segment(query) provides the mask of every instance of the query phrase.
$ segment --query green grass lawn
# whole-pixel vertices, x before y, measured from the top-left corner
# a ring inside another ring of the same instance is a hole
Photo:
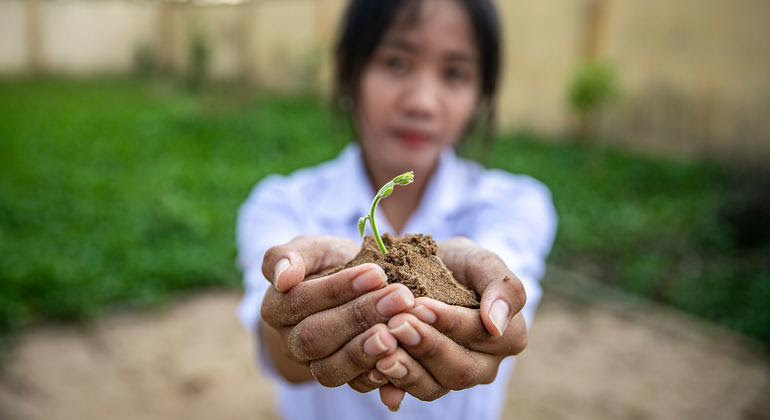
[[[309,98],[277,98],[221,89],[193,95],[171,85],[120,80],[80,81],[1,81],[0,87],[0,336],[41,320],[83,320],[97,316],[107,308],[145,306],[164,302],[184,292],[207,287],[239,287],[240,277],[235,265],[234,225],[237,208],[257,181],[268,173],[285,173],[329,159],[342,148],[344,133],[317,99]],[[549,145],[528,134],[502,136],[496,142],[488,165],[535,176],[552,188],[560,218],[560,227],[551,262],[691,312],[758,338],[770,346],[770,265],[767,241],[740,247],[723,212],[735,198],[729,194],[735,184],[730,173],[712,164],[654,160],[606,150]]]

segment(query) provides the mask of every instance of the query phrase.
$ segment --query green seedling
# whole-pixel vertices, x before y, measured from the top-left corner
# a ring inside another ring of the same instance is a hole
[[[368,215],[361,217],[358,222],[358,227],[361,238],[363,239],[367,220],[369,221],[376,244],[384,256],[388,252],[379,234],[377,229],[374,215],[376,207],[379,201],[391,195],[396,185],[407,185],[413,182],[414,176],[414,172],[410,171],[396,177],[381,187],[373,201]]]

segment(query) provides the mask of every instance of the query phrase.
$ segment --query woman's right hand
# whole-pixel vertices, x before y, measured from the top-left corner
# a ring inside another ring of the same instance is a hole
[[[262,321],[276,332],[262,337],[275,337],[288,360],[308,367],[310,372],[320,384],[330,387],[340,386],[361,377],[370,378],[369,386],[388,382],[380,375],[361,375],[375,372],[376,361],[394,352],[398,342],[385,325],[392,316],[411,309],[416,301],[409,289],[400,284],[387,285],[387,279],[382,269],[375,264],[363,264],[329,275],[311,279],[306,277],[346,263],[355,255],[359,248],[354,242],[342,238],[301,236],[283,245],[272,247],[264,256],[262,269],[264,276],[274,285],[266,292],[261,309]],[[272,355],[278,371],[283,372],[281,361]]]

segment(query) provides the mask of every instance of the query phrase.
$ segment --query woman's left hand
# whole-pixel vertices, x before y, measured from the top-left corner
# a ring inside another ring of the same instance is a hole
[[[501,362],[507,356],[519,354],[527,345],[527,328],[521,311],[526,299],[522,283],[494,253],[479,247],[466,238],[456,238],[441,243],[439,255],[458,281],[475,290],[481,295],[480,309],[472,309],[451,305],[427,298],[418,298],[412,311],[393,316],[388,323],[389,330],[398,340],[399,348],[393,353],[379,360],[375,369],[351,381],[350,386],[359,391],[366,392],[379,388],[382,402],[391,409],[397,409],[406,392],[421,400],[432,401],[453,390],[459,390],[490,383],[495,379]]]

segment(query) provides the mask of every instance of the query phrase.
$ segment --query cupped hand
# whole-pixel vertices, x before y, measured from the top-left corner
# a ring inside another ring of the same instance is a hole
[[[385,325],[393,315],[413,309],[415,300],[408,288],[399,284],[387,285],[387,279],[382,269],[374,264],[364,264],[321,277],[308,279],[311,275],[345,263],[354,256],[359,247],[351,241],[332,237],[298,237],[288,243],[268,250],[263,261],[263,275],[275,285],[266,292],[261,309],[261,315],[264,322],[280,334],[283,350],[290,359],[308,366],[312,375],[323,385],[332,387],[342,385],[374,369],[378,359],[396,351],[397,341]]]
[[[475,290],[481,295],[480,309],[471,309],[447,304],[425,297],[417,298],[414,309],[392,317],[388,322],[388,331],[397,338],[400,347],[376,361],[376,370],[359,376],[350,385],[363,392],[380,387],[381,400],[392,409],[397,408],[406,392],[419,399],[429,401],[437,399],[451,390],[459,390],[491,382],[496,378],[500,363],[507,356],[519,354],[527,345],[527,330],[521,310],[526,300],[523,284],[494,253],[479,247],[468,239],[458,238],[440,244],[440,256],[458,281]]]

